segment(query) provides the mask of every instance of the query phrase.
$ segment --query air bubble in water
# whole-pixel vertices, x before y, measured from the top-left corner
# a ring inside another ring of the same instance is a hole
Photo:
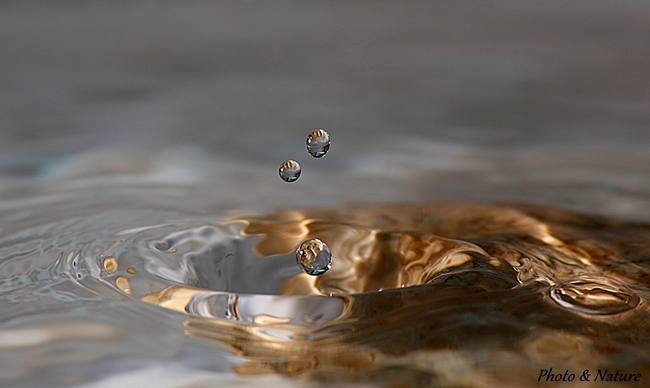
[[[299,164],[294,160],[291,159],[284,161],[281,165],[279,169],[279,174],[282,179],[286,182],[290,183],[296,181],[300,176],[301,172],[301,168]]]
[[[331,252],[328,246],[319,239],[309,239],[300,244],[296,251],[296,259],[301,268],[308,274],[314,276],[321,275],[331,268],[332,262]]]
[[[330,147],[330,139],[329,135],[325,130],[321,129],[315,129],[309,133],[306,142],[307,150],[312,157],[319,158],[325,156],[328,151]]]

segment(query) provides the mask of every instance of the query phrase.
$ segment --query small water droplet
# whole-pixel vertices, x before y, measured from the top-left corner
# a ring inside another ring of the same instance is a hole
[[[296,259],[301,268],[308,274],[314,276],[321,275],[331,268],[332,262],[331,252],[328,246],[319,239],[309,239],[300,244],[296,251]]]
[[[553,300],[561,306],[570,309],[585,313],[601,315],[616,314],[629,310],[637,306],[641,299],[633,292],[623,285],[610,278],[599,276],[588,275],[574,277],[558,283],[553,286],[550,291],[550,295]]]
[[[316,129],[311,131],[308,135],[306,142],[307,150],[312,157],[319,158],[325,156],[328,151],[330,147],[330,139],[329,135],[325,130],[321,129]]]
[[[284,161],[281,165],[279,169],[279,174],[282,179],[286,182],[290,183],[296,181],[300,176],[301,172],[301,168],[299,164],[294,160],[291,159]]]

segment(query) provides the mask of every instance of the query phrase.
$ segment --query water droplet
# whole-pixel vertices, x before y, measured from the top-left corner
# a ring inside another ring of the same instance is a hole
[[[306,142],[307,150],[312,157],[319,158],[325,156],[328,151],[330,147],[330,139],[329,135],[325,130],[321,129],[315,129],[310,132],[307,138]]]
[[[296,181],[300,176],[301,172],[301,168],[299,164],[294,160],[291,159],[284,161],[281,165],[279,169],[279,174],[282,179],[286,182],[290,183]]]
[[[331,252],[328,246],[319,239],[310,239],[300,244],[296,251],[296,255],[297,261],[301,268],[308,274],[314,276],[321,275],[331,268],[332,262]]]
[[[629,310],[637,306],[640,300],[638,296],[626,287],[610,278],[599,276],[588,275],[574,277],[558,283],[551,288],[550,295],[553,300],[563,307],[585,313],[601,315],[616,314]]]

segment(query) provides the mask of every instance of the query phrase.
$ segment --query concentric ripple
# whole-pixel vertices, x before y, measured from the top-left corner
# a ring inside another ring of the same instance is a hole
[[[281,211],[209,222],[172,223],[123,232],[123,238],[94,258],[95,284],[79,281],[90,289],[105,283],[131,298],[186,314],[185,334],[223,343],[250,361],[236,368],[237,373],[297,373],[327,381],[353,381],[362,377],[381,384],[395,378],[390,371],[397,370],[400,384],[427,381],[443,385],[459,384],[458,373],[442,368],[453,360],[445,355],[479,351],[498,365],[514,357],[525,359],[530,373],[558,359],[551,343],[561,334],[565,344],[580,344],[580,353],[559,363],[575,369],[596,361],[608,367],[638,362],[650,356],[650,314],[648,310],[650,267],[650,226],[586,217],[546,207],[526,205],[492,206],[435,204],[425,205],[358,206],[334,209]],[[295,249],[308,238],[326,240],[335,263],[328,272],[310,277],[296,264]],[[491,366],[478,363],[471,373],[495,373]],[[616,359],[612,354],[628,354]]]

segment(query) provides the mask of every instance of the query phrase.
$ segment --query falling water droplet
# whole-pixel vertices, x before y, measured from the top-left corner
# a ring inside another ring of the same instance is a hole
[[[321,129],[315,129],[310,132],[307,138],[306,142],[307,150],[312,157],[319,158],[325,156],[328,151],[330,147],[330,139],[329,135],[325,130]]]
[[[321,275],[331,268],[332,262],[331,252],[328,246],[319,239],[309,239],[300,244],[296,251],[296,259],[301,268],[308,274],[314,276]]]
[[[291,159],[284,161],[281,165],[279,169],[279,174],[282,179],[286,182],[290,183],[296,181],[300,176],[301,172],[301,168],[299,164],[294,160]]]
[[[633,292],[623,285],[610,278],[599,276],[588,275],[586,276],[579,276],[568,279],[556,284],[551,288],[550,293],[551,298],[561,306],[573,310],[590,314],[604,315],[620,313],[631,309],[637,306],[641,299]]]

